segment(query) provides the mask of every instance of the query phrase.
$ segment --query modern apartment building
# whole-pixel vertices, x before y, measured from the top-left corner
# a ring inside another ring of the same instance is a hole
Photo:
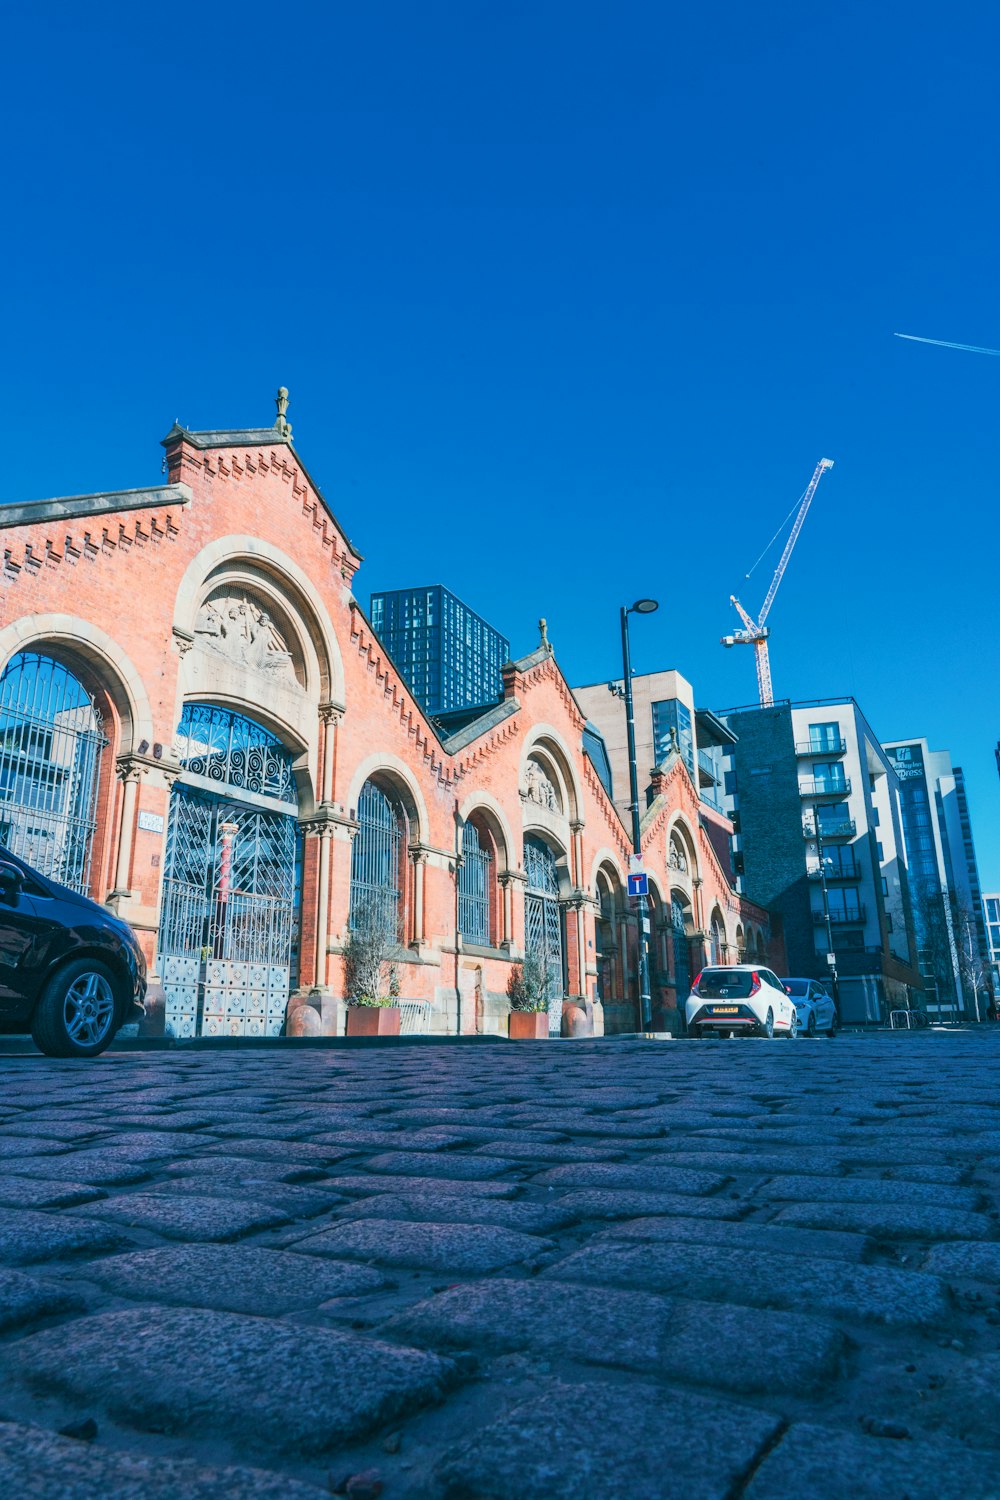
[[[425,714],[433,717],[498,702],[503,693],[502,670],[510,655],[509,641],[441,584],[423,588],[398,590],[370,595],[371,624]]]
[[[982,898],[988,949],[990,973],[994,997],[1000,994],[1000,893],[985,893]]]
[[[724,804],[724,756],[735,736],[711,711],[696,708],[693,686],[676,670],[632,675],[637,765],[640,789],[648,786],[650,770],[662,764],[673,747],[677,749],[699,794],[701,819],[725,870],[731,871],[731,828]],[[621,701],[610,692],[607,681],[572,689],[581,709],[603,738],[610,764],[616,806],[628,826],[629,780],[626,718]]]
[[[926,1010],[942,1019],[954,1018],[983,1019],[984,989],[977,976],[988,968],[988,943],[965,785],[961,768],[953,766],[948,752],[931,750],[925,738],[888,742],[883,746],[898,776],[912,898],[919,968],[924,979]]]
[[[790,974],[821,978],[835,975],[842,1020],[849,1023],[879,1022],[892,1009],[907,1005],[923,985],[917,964],[898,779],[889,759],[854,699],[845,698],[732,709],[719,716],[734,737],[726,752],[725,803],[734,827],[734,858],[740,881],[749,884],[758,900],[782,915]]]

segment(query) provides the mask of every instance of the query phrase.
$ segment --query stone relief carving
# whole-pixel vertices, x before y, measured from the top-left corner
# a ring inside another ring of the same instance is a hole
[[[668,858],[667,862],[670,869],[682,873],[688,873],[688,861],[680,843],[672,836],[669,843]]]
[[[558,791],[539,763],[533,760],[529,760],[526,771],[525,784],[526,795],[529,800],[553,812],[560,813],[562,809]]]
[[[206,649],[222,656],[245,668],[255,671],[288,685],[298,685],[291,656],[279,632],[267,613],[244,596],[224,595],[214,597],[203,604],[195,621],[194,634],[196,642]]]

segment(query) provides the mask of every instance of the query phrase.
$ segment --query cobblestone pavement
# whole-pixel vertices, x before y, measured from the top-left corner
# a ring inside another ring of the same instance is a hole
[[[334,1491],[362,1500],[429,1500],[685,1496],[685,1500],[974,1499],[1000,1496],[1000,1230],[997,1211],[1000,1035],[982,1032],[767,1043],[566,1043],[403,1046],[367,1050],[119,1051],[90,1064],[0,1056],[0,1494],[60,1500],[136,1497],[314,1497]]]

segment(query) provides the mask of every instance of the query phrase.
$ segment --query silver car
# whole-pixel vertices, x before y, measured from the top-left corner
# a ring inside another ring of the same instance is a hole
[[[833,998],[823,984],[815,979],[800,977],[788,977],[782,981],[796,1008],[799,1032],[811,1037],[821,1033],[831,1038],[836,1034],[839,1024],[839,1019]]]

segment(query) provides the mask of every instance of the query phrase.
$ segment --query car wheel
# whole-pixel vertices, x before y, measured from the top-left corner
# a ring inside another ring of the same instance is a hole
[[[793,1008],[789,1029],[787,1033],[788,1039],[797,1039],[800,1035],[797,1013]]]
[[[811,1012],[807,1024],[807,1034],[809,1038],[815,1038],[816,1034],[816,1023],[815,1012]]]
[[[105,1050],[117,1030],[114,978],[106,966],[96,960],[82,957],[64,966],[50,978],[36,1006],[32,1020],[32,1037],[39,1050],[51,1057],[93,1057]]]
[[[831,1019],[831,1020],[827,1035],[829,1039],[833,1039],[836,1035],[839,1028],[839,1019],[835,1011]]]
[[[774,1035],[774,1018],[773,1009],[769,1008],[767,1014],[764,1024],[764,1033],[770,1040]]]

